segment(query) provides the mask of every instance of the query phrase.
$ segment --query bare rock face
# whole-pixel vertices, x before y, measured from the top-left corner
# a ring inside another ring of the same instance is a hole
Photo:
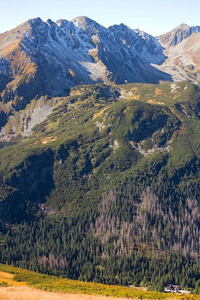
[[[194,35],[198,43],[200,30],[200,26],[192,27],[182,24],[173,30],[157,38],[137,29],[133,30],[124,24],[116,25],[107,28],[86,17],[77,17],[71,21],[60,20],[55,23],[49,19],[45,23],[39,18],[29,20],[12,30],[0,35],[0,99],[3,104],[8,103],[16,110],[23,109],[30,100],[45,95],[55,96],[66,95],[70,87],[82,84],[91,84],[96,82],[113,83],[139,82],[150,83],[158,83],[162,81],[182,80],[187,78],[186,74],[180,77],[180,68],[172,70],[177,67],[181,56],[188,56],[184,49],[191,45],[191,51],[194,44],[195,50],[191,52],[197,57],[198,46],[193,39]],[[192,68],[193,61],[184,58],[181,63],[183,68],[188,65]],[[196,82],[197,76],[193,75],[190,79]],[[178,47],[176,52],[174,47]],[[171,61],[173,56],[173,64]]]
[[[174,46],[180,43],[185,39],[186,39],[194,33],[200,32],[200,26],[195,26],[189,27],[187,24],[183,23],[178,26],[171,31],[158,37],[162,45],[166,47]]]
[[[132,82],[151,83],[159,83],[163,81],[178,81],[187,80],[198,84],[200,80],[200,26],[190,27],[182,24],[166,34],[156,38],[138,29],[132,29],[123,24],[111,26],[107,28],[88,18],[82,16],[69,21],[60,19],[56,23],[49,19],[44,23],[40,18],[32,19],[9,31],[0,35],[0,117],[0,139],[10,140],[9,130],[18,135],[15,124],[17,120],[31,119],[29,126],[22,131],[23,135],[29,135],[32,127],[50,113],[49,105],[42,105],[43,109],[37,109],[26,115],[22,112],[33,99],[38,100],[45,95],[48,99],[58,96],[68,96],[70,88],[77,85],[101,82],[108,84],[119,84]],[[1,129],[8,123],[7,130]]]
[[[131,82],[159,82],[160,79],[170,78],[163,74],[150,65],[153,63],[162,63],[165,58],[162,47],[155,38],[138,30],[133,30],[122,24],[113,26],[107,29],[94,21],[86,17],[78,17],[70,22],[65,20],[60,20],[56,23],[50,20],[44,22],[39,18],[30,20],[10,31],[0,35],[0,100],[5,103],[11,101],[16,109],[21,109],[30,99],[48,94],[52,96],[65,95],[69,87],[84,83],[106,82],[107,83],[114,82],[118,83]]]
[[[200,77],[200,26],[194,26],[190,27],[186,24],[182,24],[177,27],[171,31],[165,34],[158,37],[159,41],[165,48],[165,53],[167,58],[161,66],[158,66],[159,69],[168,73],[172,76],[173,81],[179,81],[186,80],[194,83],[199,85]]]

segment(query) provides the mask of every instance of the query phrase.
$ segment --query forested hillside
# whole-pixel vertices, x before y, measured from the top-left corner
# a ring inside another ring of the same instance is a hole
[[[114,85],[110,86],[102,84],[79,86],[71,89],[68,96],[46,99],[51,103],[52,111],[43,122],[33,127],[31,136],[27,138],[18,137],[10,141],[11,145],[0,149],[0,199],[1,233],[0,256],[1,262],[42,272],[76,279],[114,284],[148,285],[152,289],[162,290],[164,285],[170,283],[177,283],[184,287],[190,287],[198,291],[200,287],[199,266],[200,243],[199,238],[200,225],[199,220],[199,188],[200,150],[199,146],[200,132],[200,92],[199,87],[187,82],[180,83],[165,83],[160,85],[140,84]]]

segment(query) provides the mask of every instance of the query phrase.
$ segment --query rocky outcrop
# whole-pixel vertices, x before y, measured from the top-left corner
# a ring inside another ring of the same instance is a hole
[[[159,71],[155,67],[151,67],[151,63],[156,63],[161,64],[165,58],[162,47],[159,43],[156,38],[138,30],[133,30],[122,24],[113,26],[106,28],[86,17],[79,17],[74,19],[70,22],[65,20],[60,20],[56,23],[50,20],[44,22],[39,18],[29,20],[16,28],[10,31],[0,35],[0,75],[1,83],[0,85],[1,101],[5,103],[11,101],[15,109],[22,109],[30,99],[48,94],[52,96],[65,95],[70,87],[85,83],[105,82],[106,83],[114,82],[118,83],[133,82],[159,82],[159,80],[170,80],[170,76]]]
[[[183,23],[178,26],[171,31],[158,37],[162,45],[166,47],[174,46],[180,43],[184,40],[186,39],[194,33],[196,33],[200,32],[200,26],[195,26],[189,27],[187,24]]]
[[[186,24],[182,24],[177,27],[171,31],[165,34],[158,37],[160,42],[165,48],[165,53],[167,57],[161,66],[157,66],[157,68],[170,74],[171,74],[173,81],[181,81],[186,80],[194,83],[199,85],[200,77],[200,26],[194,26],[190,27]]]

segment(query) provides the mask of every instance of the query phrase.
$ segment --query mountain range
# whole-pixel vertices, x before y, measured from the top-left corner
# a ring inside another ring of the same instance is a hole
[[[183,287],[191,286],[196,292],[200,291],[199,261],[200,249],[199,235],[200,197],[200,118],[199,55],[200,28],[182,24],[170,32],[158,37],[151,36],[139,30],[133,30],[122,24],[106,28],[85,17],[78,17],[69,22],[65,20],[43,22],[40,18],[30,20],[10,31],[0,35],[0,192],[0,262],[54,275],[87,281],[127,285],[140,285],[163,291],[163,286],[171,282],[179,283]]]
[[[53,96],[60,95],[66,95],[68,89],[73,86],[80,84],[86,84],[98,82],[110,83],[141,82],[157,82],[170,77],[151,66],[151,63],[161,64],[165,58],[162,47],[158,41],[153,37],[140,31],[135,31],[122,24],[106,28],[86,17],[78,17],[70,22],[65,20],[60,20],[55,23],[50,20],[43,22],[40,18],[29,20],[18,27],[10,31],[0,35],[0,49],[1,59],[0,63],[1,77],[1,99],[6,102],[16,97],[19,99],[29,97],[31,100],[35,95],[40,96],[48,93]]]
[[[199,56],[200,26],[192,27],[182,24],[170,32],[158,37],[154,37],[137,29],[133,30],[123,24],[113,26],[106,28],[86,17],[77,17],[71,21],[60,20],[55,23],[50,20],[44,22],[39,18],[29,20],[11,31],[0,34],[0,124],[1,128],[0,139],[7,141],[13,136],[20,134],[27,136],[39,119],[43,121],[51,110],[50,105],[40,112],[41,104],[37,110],[24,113],[23,112],[30,100],[45,97],[67,96],[71,87],[83,84],[93,84],[97,82],[102,82],[108,84],[119,84],[131,82],[156,83],[167,81],[179,81],[186,80],[197,84],[199,80]],[[36,117],[36,121],[29,124],[29,129],[24,130],[22,118],[26,124],[33,112]],[[17,128],[14,118],[19,120],[22,129]]]

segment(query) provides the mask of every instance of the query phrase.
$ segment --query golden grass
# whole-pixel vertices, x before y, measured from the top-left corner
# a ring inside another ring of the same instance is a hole
[[[175,100],[179,98],[180,96],[180,94],[176,94],[173,98]]]
[[[93,119],[94,119],[102,115],[104,112],[105,111],[109,108],[107,107],[106,107],[99,112],[93,115]]]
[[[128,106],[123,112],[126,117],[128,114],[128,112],[130,108],[130,106]]]
[[[9,55],[9,54],[17,49],[19,45],[19,41],[17,41],[13,42],[12,44],[10,44],[2,49],[2,56],[6,56]]]
[[[46,137],[48,138],[41,139],[41,143],[44,144],[48,144],[46,143],[52,142],[58,139],[56,138],[58,137]]]
[[[162,95],[163,93],[164,92],[160,89],[156,88],[155,90],[155,94],[158,95]]]
[[[123,300],[127,298],[118,298],[103,296],[84,295],[78,294],[68,294],[49,292],[38,290],[25,286],[21,287],[1,287],[0,290],[0,300],[52,300],[102,300]]]
[[[135,96],[136,101],[137,100],[140,100],[141,96],[141,94],[140,96],[139,94]]]
[[[151,99],[147,100],[147,103],[154,104],[164,105],[164,103],[162,102]]]
[[[14,274],[7,273],[5,272],[1,272],[0,270],[0,284],[3,283],[7,283],[8,285],[17,286],[15,287],[27,285],[26,284],[25,282],[18,282],[13,280]]]
[[[34,75],[36,73],[37,67],[36,63],[30,63],[28,64],[27,64],[25,69],[24,72],[25,74],[29,75],[30,78],[30,74]]]
[[[69,69],[68,68],[69,73],[73,76],[71,77],[76,77],[76,74],[73,70]]]
[[[143,290],[142,288],[134,288],[110,285],[105,285],[97,283],[85,282],[41,274],[35,272],[0,264],[0,277],[2,281],[0,289],[0,300],[22,300],[26,299],[31,300],[35,299],[40,300],[52,299],[59,300],[65,299],[78,300],[98,300],[120,300],[129,298],[130,299],[150,299],[154,300],[158,299],[175,300],[200,300],[200,295],[175,295]]]
[[[48,137],[46,138],[45,138],[38,140],[33,143],[34,145],[39,143],[40,141],[43,145],[47,145],[46,144],[54,141],[57,140],[57,137]]]

